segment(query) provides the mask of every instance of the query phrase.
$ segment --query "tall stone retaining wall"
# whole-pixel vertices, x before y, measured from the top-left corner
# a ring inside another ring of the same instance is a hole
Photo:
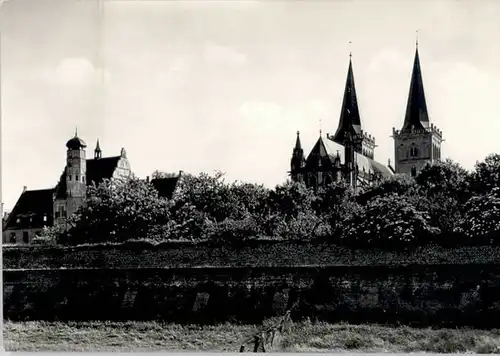
[[[242,267],[162,268],[44,269],[4,270],[4,318],[15,320],[155,320],[209,324],[228,321],[248,323],[257,323],[266,318],[281,314],[297,300],[297,306],[292,313],[292,319],[297,320],[307,317],[332,322],[338,321],[387,323],[399,322],[405,324],[425,326],[430,325],[450,326],[467,325],[486,328],[500,327],[500,264],[459,264],[421,265],[413,264],[405,266],[341,266],[319,267]]]
[[[385,265],[397,266],[412,264],[491,264],[500,263],[500,247],[486,246],[455,248],[445,248],[437,246],[422,247],[411,251],[386,251],[374,249],[366,250],[354,250],[326,243],[266,241],[253,241],[240,246],[222,245],[217,246],[206,243],[164,243],[156,246],[144,243],[117,245],[88,246],[70,247],[3,247],[3,266],[8,269],[73,268],[130,268],[214,266],[244,266],[267,267],[315,265],[328,266],[362,266]]]

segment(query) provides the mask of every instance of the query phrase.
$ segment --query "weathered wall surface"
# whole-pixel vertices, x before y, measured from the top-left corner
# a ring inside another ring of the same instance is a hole
[[[214,323],[227,321],[258,322],[267,317],[281,314],[298,299],[298,306],[291,315],[294,320],[307,317],[330,321],[369,322],[385,323],[398,321],[404,324],[421,325],[469,325],[479,327],[500,327],[500,265],[413,265],[402,267],[379,266],[293,267],[188,268],[84,269],[4,270],[4,317],[9,319],[82,320],[120,320],[129,319],[144,320],[159,319],[174,322]]]
[[[491,264],[500,263],[500,246],[468,247],[449,249],[438,247],[427,247],[405,252],[393,252],[374,250],[353,250],[325,243],[278,242],[272,241],[255,241],[242,246],[216,246],[205,243],[168,243],[157,246],[145,244],[136,244],[120,246],[86,246],[70,248],[54,247],[50,248],[32,247],[3,247],[3,266],[8,269],[31,268],[111,268],[220,266],[295,266],[300,265],[345,266],[392,265],[423,264]]]

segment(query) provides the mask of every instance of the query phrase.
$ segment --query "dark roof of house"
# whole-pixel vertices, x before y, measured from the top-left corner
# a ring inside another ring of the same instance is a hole
[[[87,185],[91,185],[93,181],[97,185],[105,179],[109,179],[112,178],[121,156],[114,156],[110,157],[95,159],[87,159],[86,164],[87,165],[86,170]]]
[[[180,176],[176,176],[174,177],[160,178],[152,179],[151,182],[155,188],[157,190],[160,197],[164,197],[170,199],[171,199],[174,193],[180,178]]]
[[[417,48],[415,54],[413,69],[412,73],[405,118],[402,130],[402,132],[407,132],[411,131],[412,126],[418,130],[426,129],[429,125],[429,117],[426,102],[421,71],[419,58],[418,47]]]
[[[43,190],[28,190],[23,192],[8,217],[5,225],[5,229],[36,228],[40,228],[45,225],[49,225],[48,222],[43,222],[43,216],[46,215],[48,219],[52,217],[53,211],[53,197],[54,189],[45,189]],[[17,222],[17,218],[21,218],[19,223]]]
[[[111,179],[118,164],[118,162],[121,158],[121,156],[114,156],[110,157],[95,159],[86,159],[86,182],[87,186],[91,185],[93,182],[97,185],[105,179]],[[65,178],[66,170],[64,170],[60,177],[59,182],[55,190],[56,192],[56,199],[64,199],[66,196],[66,180]]]
[[[350,58],[347,78],[346,82],[342,106],[339,123],[336,133],[334,135],[334,141],[342,145],[345,143],[346,133],[354,134],[361,134],[361,122],[355,86],[351,59]]]

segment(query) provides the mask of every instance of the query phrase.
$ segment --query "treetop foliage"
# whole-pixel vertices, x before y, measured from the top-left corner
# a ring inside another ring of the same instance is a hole
[[[60,227],[48,228],[45,233],[46,237],[52,237],[62,244],[75,244],[105,242],[124,242],[132,239],[209,241],[234,244],[253,239],[298,240],[306,241],[319,240],[356,248],[370,248],[404,249],[429,244],[451,245],[456,244],[497,244],[500,232],[500,156],[495,154],[478,163],[471,173],[450,160],[429,164],[414,178],[406,175],[396,175],[385,179],[370,187],[365,187],[358,195],[344,183],[334,183],[315,191],[301,184],[288,181],[271,189],[262,185],[239,182],[227,183],[222,173],[193,175],[184,173],[178,181],[176,193],[171,200],[159,196],[152,183],[133,177],[123,181],[106,181],[88,188],[88,198],[85,205],[68,221],[68,231]],[[170,177],[156,171],[153,177]]]

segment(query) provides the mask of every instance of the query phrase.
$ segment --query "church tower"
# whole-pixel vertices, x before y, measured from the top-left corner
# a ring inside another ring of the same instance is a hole
[[[75,132],[75,136],[66,143],[67,150],[66,157],[67,155],[65,174],[66,189],[64,199],[62,202],[58,202],[59,214],[54,215],[63,219],[72,215],[84,203],[86,196],[86,154],[85,150],[86,146],[85,142],[79,138],[77,132]]]
[[[393,129],[393,135],[395,146],[395,172],[409,174],[415,177],[421,169],[428,163],[432,163],[441,159],[441,144],[443,140],[442,133],[437,127],[430,123],[424,91],[418,48],[418,41],[417,43],[405,116],[403,127],[399,130]]]
[[[297,131],[297,135],[296,142],[293,152],[291,160],[291,169],[290,173],[292,181],[297,182],[303,182],[303,175],[302,170],[305,165],[305,159],[303,150],[301,144],[299,131]]]

